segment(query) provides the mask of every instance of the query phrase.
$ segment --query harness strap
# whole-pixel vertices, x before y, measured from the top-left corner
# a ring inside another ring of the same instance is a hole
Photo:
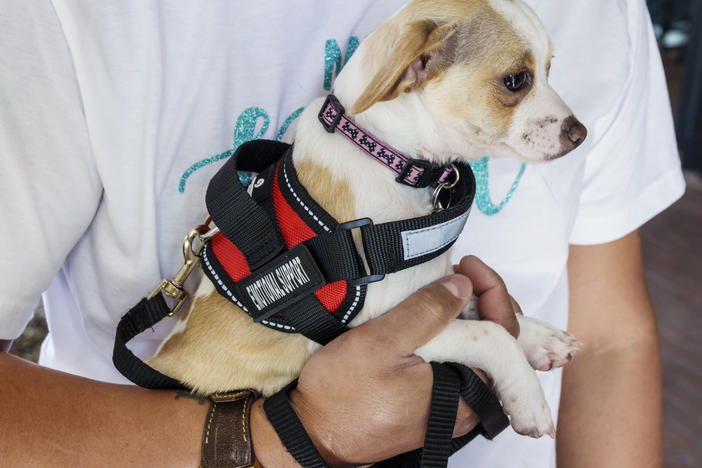
[[[324,345],[343,333],[348,331],[348,327],[337,320],[324,308],[314,295],[310,295],[295,303],[286,309],[285,317],[290,323],[294,324],[295,331],[302,334],[307,337],[314,337],[313,340],[320,344]]]
[[[449,249],[461,233],[469,215],[476,188],[474,176],[468,164],[455,163],[459,181],[453,188],[441,191],[441,198],[449,208],[423,216],[397,221],[375,224],[368,217],[340,224],[330,221],[327,231],[321,232],[315,237],[304,242],[320,261],[319,265],[323,270],[329,266],[327,273],[333,276],[327,278],[328,282],[344,279],[348,280],[359,279],[360,272],[354,262],[356,249],[350,230],[359,229],[363,238],[364,253],[369,269],[368,276],[380,276],[399,271],[425,262]],[[315,206],[314,213],[320,216],[327,214],[306,195],[304,188],[298,183],[296,173],[288,153],[282,158],[281,167],[289,177],[289,182],[299,194],[305,204]],[[310,218],[310,225],[316,222]],[[303,212],[303,216],[309,215]]]
[[[365,254],[372,275],[380,275],[396,272],[425,262],[448,250],[453,244],[461,233],[469,214],[472,197],[465,197],[461,203],[446,210],[422,217],[399,221],[361,227]]]
[[[299,181],[288,149],[281,162],[279,172],[285,174],[287,185],[280,185],[286,195],[293,189],[300,200],[294,200],[297,206],[312,206],[314,215],[326,218],[326,229],[304,243],[317,255],[327,254],[319,264],[323,270],[328,265],[334,265],[329,272],[344,272],[332,278],[327,278],[328,282],[341,279],[358,279],[359,272],[354,264],[356,250],[350,231],[358,228],[362,235],[365,257],[369,267],[368,275],[381,277],[425,262],[449,249],[461,233],[469,215],[476,188],[475,178],[469,164],[455,163],[457,183],[449,189],[440,191],[440,200],[449,208],[423,216],[397,221],[375,224],[367,217],[338,225],[307,193]],[[313,226],[317,223],[306,210],[301,209],[309,224]]]
[[[421,217],[377,224],[366,218],[340,224],[313,199],[299,181],[292,159],[292,147],[283,143],[258,140],[242,145],[213,179],[208,189],[207,204],[214,222],[233,247],[228,250],[215,238],[203,251],[205,271],[222,295],[236,303],[256,321],[280,331],[301,333],[322,345],[347,330],[346,325],[361,308],[366,284],[381,280],[386,275],[426,262],[448,250],[458,237],[467,220],[475,191],[475,180],[468,164],[456,163],[454,171],[456,182],[443,189],[437,189],[440,201],[448,208]],[[307,305],[315,303],[311,294],[323,286],[343,282],[347,292],[343,308],[320,307],[318,303],[305,314],[300,312],[300,305],[292,306],[304,298]],[[276,283],[275,276],[288,270],[292,266],[312,279],[292,289]],[[260,172],[250,196],[236,176],[237,170],[248,170]],[[228,253],[234,247],[246,259],[248,269],[243,275]],[[368,272],[364,267],[352,235],[354,229],[360,230],[364,257],[368,266]],[[304,225],[305,235],[296,234],[290,224],[294,218]],[[275,239],[275,247],[264,250],[259,245],[260,239]],[[285,263],[291,258],[298,264]],[[210,244],[217,244],[220,248],[210,248]]]
[[[286,248],[275,223],[265,211],[248,195],[237,174],[238,170],[260,172],[277,161],[280,155],[290,145],[270,140],[259,140],[256,147],[261,151],[251,152],[238,152],[236,156],[230,158],[210,181],[206,194],[206,206],[213,221],[220,230],[243,254],[252,270],[259,268]],[[246,218],[246,222],[240,221]]]

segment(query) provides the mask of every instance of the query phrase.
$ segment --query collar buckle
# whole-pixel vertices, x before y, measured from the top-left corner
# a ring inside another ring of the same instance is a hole
[[[437,166],[424,160],[410,158],[407,162],[396,179],[397,182],[406,185],[417,188],[422,188],[435,185],[437,184],[446,170],[444,166]],[[416,174],[407,180],[412,174],[414,168]],[[424,170],[419,174],[420,169]]]
[[[341,120],[345,113],[345,109],[343,106],[333,94],[329,94],[321,108],[318,116],[319,120],[326,131],[330,133],[334,133],[336,128]]]

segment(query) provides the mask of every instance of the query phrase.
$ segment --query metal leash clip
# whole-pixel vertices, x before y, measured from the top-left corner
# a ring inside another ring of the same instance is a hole
[[[442,211],[450,206],[450,199],[447,206],[443,206],[439,199],[440,194],[443,189],[449,190],[455,187],[458,183],[460,179],[460,175],[457,167],[453,164],[450,165],[453,167],[453,171],[455,174],[455,179],[451,182],[444,182],[437,185],[432,194],[432,201],[433,213]]]
[[[152,291],[148,297],[150,299],[162,292],[165,296],[176,300],[177,301],[167,316],[173,316],[186,304],[190,297],[189,293],[184,288],[184,283],[190,275],[200,264],[201,254],[206,242],[219,232],[217,226],[210,226],[212,219],[208,216],[202,224],[193,228],[185,238],[182,245],[184,260],[184,265],[178,272],[173,279],[163,279],[159,285]],[[199,245],[195,246],[195,240],[199,240]]]

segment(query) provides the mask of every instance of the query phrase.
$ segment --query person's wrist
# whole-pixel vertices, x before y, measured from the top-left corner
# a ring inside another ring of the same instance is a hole
[[[254,404],[251,411],[250,418],[251,435],[254,453],[258,464],[263,467],[300,468],[300,466],[294,459],[284,446],[275,430],[268,420],[263,407],[264,398],[259,398]]]
[[[318,452],[329,466],[335,468],[339,468],[352,467],[357,465],[345,459],[343,454],[340,452],[339,442],[341,442],[332,427],[324,423],[325,419],[305,398],[303,395],[296,387],[289,392],[288,397],[292,407]]]

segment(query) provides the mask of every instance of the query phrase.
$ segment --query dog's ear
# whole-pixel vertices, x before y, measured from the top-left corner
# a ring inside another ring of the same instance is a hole
[[[366,110],[377,102],[391,100],[405,92],[411,92],[420,89],[430,80],[436,76],[453,62],[456,49],[455,25],[438,26],[433,22],[419,21],[408,24],[401,33],[395,35],[394,41],[390,40],[387,35],[381,35],[371,47],[373,55],[372,66],[376,69],[372,80],[351,108],[351,114],[357,114]]]

